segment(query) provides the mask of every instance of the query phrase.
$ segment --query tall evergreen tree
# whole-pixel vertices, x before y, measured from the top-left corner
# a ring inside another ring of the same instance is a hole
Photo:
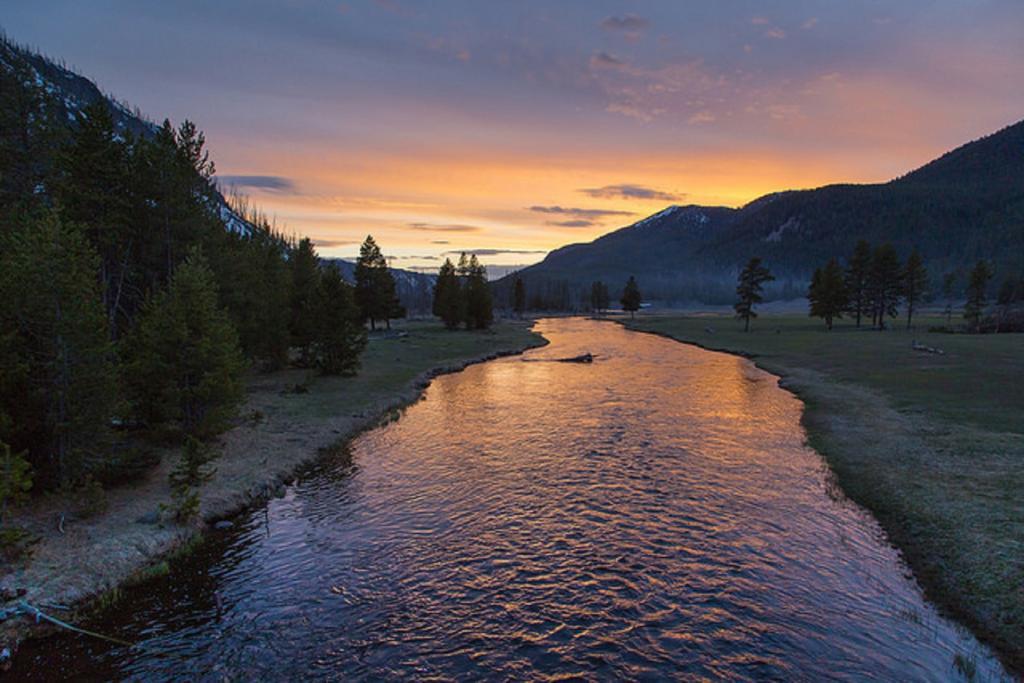
[[[187,435],[203,438],[217,433],[227,427],[243,397],[242,373],[244,366],[237,333],[224,310],[219,307],[214,276],[203,257],[194,251],[176,270],[167,288],[153,296],[145,305],[138,324],[126,341],[125,380],[137,414],[150,426],[174,425]]]
[[[642,301],[642,297],[635,277],[631,275],[628,279],[623,291],[620,302],[624,311],[629,311],[632,319],[635,317],[635,312],[639,310]]]
[[[964,309],[964,318],[968,321],[970,330],[976,332],[980,330],[981,318],[987,305],[986,295],[989,280],[993,277],[992,269],[986,261],[979,260],[969,275],[966,293],[966,301]]]
[[[591,308],[596,314],[601,315],[610,307],[610,295],[606,284],[601,281],[596,281],[591,284],[590,300]]]
[[[815,269],[808,293],[808,298],[810,306],[810,316],[823,318],[828,330],[832,329],[834,320],[840,318],[849,304],[843,270],[837,259],[833,258],[823,268]]]
[[[886,243],[876,248],[873,254],[868,286],[869,295],[873,317],[873,324],[879,329],[885,329],[885,317],[897,317],[897,309],[903,292],[902,279],[902,269],[898,255],[892,244]]]
[[[64,221],[79,224],[100,256],[100,278],[102,295],[110,326],[115,338],[127,287],[135,285],[132,277],[136,264],[137,236],[133,233],[129,147],[115,129],[112,117],[105,102],[99,101],[84,108],[79,115],[79,125],[59,156],[59,175],[56,194]]]
[[[372,236],[368,235],[361,247],[355,270],[355,295],[357,304],[364,320],[369,320],[373,331],[377,320],[385,321],[390,329],[390,318],[404,313],[398,301],[394,279],[390,272],[385,258]]]
[[[317,295],[317,333],[314,345],[317,365],[324,375],[354,375],[359,369],[359,358],[367,343],[366,331],[361,319],[361,313],[355,303],[353,288],[344,281],[336,265],[330,264],[322,268]]]
[[[152,137],[138,140],[133,161],[134,199],[136,219],[147,238],[142,257],[147,278],[146,289],[153,291],[167,282],[179,262],[197,245],[207,245],[211,239],[217,239],[224,231],[224,226],[216,212],[217,204],[212,181],[214,167],[203,147],[206,141],[192,123],[186,120],[177,130],[166,120]]]
[[[762,293],[764,284],[775,279],[759,257],[753,257],[740,272],[736,291],[738,299],[734,306],[737,318],[744,321],[744,332],[749,331],[750,319],[758,317],[753,306],[763,301]]]
[[[478,329],[486,329],[490,327],[493,321],[493,305],[492,296],[486,273],[486,269],[478,260],[475,254],[470,257],[468,264],[465,289],[466,309],[466,322],[467,328]]]
[[[856,325],[859,329],[861,325],[862,316],[867,314],[870,310],[870,297],[868,289],[871,269],[872,253],[869,243],[865,240],[859,240],[850,258],[846,271],[846,290],[849,298],[848,311],[854,316]]]
[[[526,299],[525,286],[522,278],[517,276],[515,279],[513,289],[513,309],[518,318],[522,318],[523,315],[526,309]]]
[[[953,309],[955,286],[957,275],[955,271],[944,273],[942,287],[943,297],[946,303],[944,311],[947,321],[947,326],[951,325]]]
[[[32,472],[31,465],[25,457],[25,453],[13,453],[9,445],[0,440],[0,526],[7,520],[7,512],[8,506],[23,502],[32,486]]]
[[[63,224],[53,212],[22,225],[6,238],[0,253],[0,342],[4,362],[0,414],[6,414],[9,433],[0,433],[0,439],[12,446],[15,452],[28,451],[30,463],[46,484],[75,481],[103,462],[110,420],[118,394],[106,319],[98,287],[98,258],[79,229]]]
[[[903,297],[907,305],[907,330],[911,329],[913,316],[917,306],[924,297],[928,284],[928,274],[920,253],[914,248],[904,266],[901,278]]]
[[[464,300],[462,288],[456,268],[450,259],[446,259],[440,270],[434,286],[434,290],[432,310],[434,315],[440,318],[448,329],[457,329],[464,317]]]
[[[299,349],[301,365],[308,366],[312,361],[311,348],[317,333],[317,323],[315,315],[320,279],[319,258],[312,242],[308,237],[302,239],[292,252],[289,264],[291,271],[292,282],[290,308],[290,329],[293,345]]]

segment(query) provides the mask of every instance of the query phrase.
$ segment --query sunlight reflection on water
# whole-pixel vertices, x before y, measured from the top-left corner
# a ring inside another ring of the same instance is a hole
[[[109,615],[96,627],[146,641],[144,649],[130,652],[70,637],[38,656],[36,664],[113,677],[378,678],[652,678],[949,680],[957,653],[975,661],[982,678],[997,678],[1002,670],[984,648],[928,605],[869,515],[831,492],[822,459],[804,445],[800,403],[749,362],[592,321],[562,318],[539,323],[550,345],[519,358],[506,358],[438,379],[399,422],[359,437],[348,453],[329,460],[191,560],[176,564],[171,576],[132,594],[131,612]],[[547,361],[586,351],[598,355],[592,366]]]

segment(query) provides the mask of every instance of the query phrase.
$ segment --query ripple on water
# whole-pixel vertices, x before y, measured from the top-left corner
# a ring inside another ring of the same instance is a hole
[[[175,563],[171,576],[130,593],[132,609],[108,613],[94,627],[144,642],[132,652],[70,637],[31,654],[29,677],[50,677],[58,668],[81,676],[168,679],[199,677],[370,679],[415,678],[716,678],[732,680],[858,678],[944,681],[954,676],[954,655],[973,657],[983,678],[1003,675],[988,652],[927,604],[871,518],[830,490],[820,457],[805,448],[798,401],[748,362],[587,320],[542,321],[550,346],[528,353],[528,360],[541,361],[591,351],[599,356],[591,366],[506,358],[438,379],[400,421],[359,437],[348,452],[328,461],[189,560]]]

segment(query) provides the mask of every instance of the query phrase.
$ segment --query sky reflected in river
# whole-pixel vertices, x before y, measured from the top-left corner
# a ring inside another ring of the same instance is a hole
[[[872,519],[836,493],[820,457],[804,445],[800,402],[748,362],[593,321],[560,318],[539,323],[550,346],[439,378],[399,422],[360,436],[350,449],[316,466],[280,498],[242,518],[240,527],[218,537],[195,558],[175,564],[171,576],[131,593],[131,611],[117,609],[93,626],[144,642],[132,651],[67,637],[34,655],[33,674],[65,667],[82,675],[136,678],[208,677],[349,679],[452,678],[799,679],[949,680],[958,656],[974,661],[983,680],[1003,675],[987,650],[928,605]],[[592,365],[556,362],[586,350],[598,356]]]

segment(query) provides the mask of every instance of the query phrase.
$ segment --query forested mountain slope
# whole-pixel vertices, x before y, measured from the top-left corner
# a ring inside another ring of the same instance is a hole
[[[728,303],[737,268],[752,256],[760,256],[779,278],[769,290],[771,297],[801,296],[811,271],[832,256],[845,257],[860,238],[876,244],[890,241],[904,258],[915,247],[922,253],[934,281],[949,271],[964,271],[981,258],[993,262],[997,276],[1024,272],[1024,121],[978,140],[967,144],[906,175],[884,184],[826,186],[818,189],[770,194],[739,209],[693,206],[669,208],[649,218],[585,244],[575,244],[553,251],[544,261],[520,272],[530,291],[553,308],[578,300],[594,280],[604,280],[616,291],[631,273],[637,276],[646,299],[672,303],[684,301]]]

